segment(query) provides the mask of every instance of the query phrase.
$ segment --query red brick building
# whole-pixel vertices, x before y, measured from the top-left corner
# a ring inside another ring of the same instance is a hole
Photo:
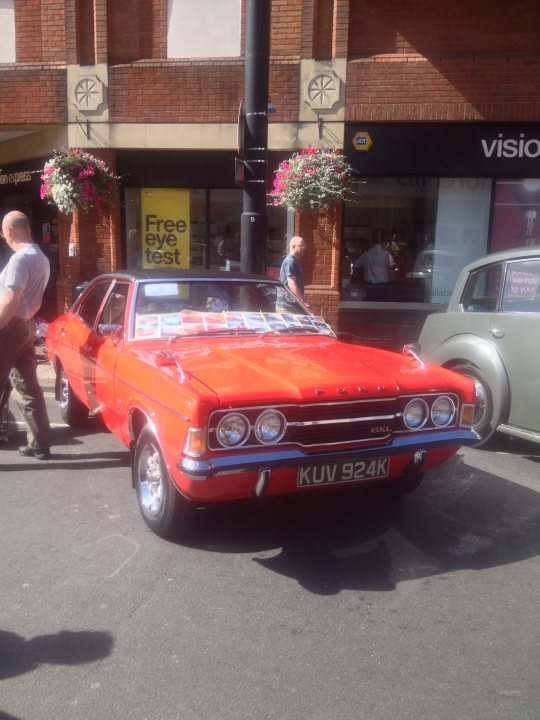
[[[353,204],[324,212],[292,215],[269,205],[269,262],[280,259],[286,234],[302,233],[312,246],[305,263],[309,302],[341,329],[352,330],[368,341],[390,346],[414,339],[425,313],[443,308],[457,273],[466,262],[495,248],[540,243],[540,50],[540,6],[534,1],[502,2],[359,0],[272,0],[270,97],[277,111],[269,116],[269,170],[294,151],[312,144],[342,148],[359,175]],[[30,214],[36,236],[50,255],[55,277],[46,300],[49,315],[69,304],[73,285],[107,269],[140,264],[144,240],[141,212],[146,203],[178,203],[184,207],[189,227],[187,251],[191,265],[217,266],[223,250],[232,262],[238,259],[242,192],[234,183],[237,119],[244,81],[244,0],[16,0],[2,10],[3,35],[0,44],[0,212],[19,207]],[[56,147],[80,146],[105,159],[122,178],[122,202],[105,215],[59,215],[39,199],[39,170]],[[373,284],[351,271],[362,252],[373,242],[392,254],[394,263],[385,283]]]

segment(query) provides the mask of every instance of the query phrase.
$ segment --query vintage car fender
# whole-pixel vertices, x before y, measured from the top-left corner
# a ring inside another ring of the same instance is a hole
[[[440,345],[429,349],[425,356],[429,361],[450,369],[454,365],[466,363],[476,366],[482,373],[485,378],[491,392],[493,407],[493,417],[497,425],[507,420],[510,408],[510,392],[509,383],[505,367],[499,353],[492,343],[474,335],[462,334],[451,337]]]

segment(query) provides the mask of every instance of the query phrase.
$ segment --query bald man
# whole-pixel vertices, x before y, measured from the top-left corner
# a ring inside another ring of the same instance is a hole
[[[289,245],[289,254],[284,258],[280,272],[280,281],[289,287],[292,291],[299,299],[304,300],[304,282],[302,266],[300,262],[306,251],[306,244],[303,238],[299,236],[295,236],[291,238]]]
[[[35,340],[35,326],[33,318],[41,306],[43,294],[50,275],[49,261],[32,239],[29,220],[22,212],[14,211],[7,214],[2,221],[2,235],[13,254],[0,274],[0,387],[4,388],[9,378],[18,395],[17,401],[24,417],[27,428],[27,444],[19,448],[20,454],[43,460],[50,459],[50,426],[43,393],[37,378],[37,363],[34,346]]]

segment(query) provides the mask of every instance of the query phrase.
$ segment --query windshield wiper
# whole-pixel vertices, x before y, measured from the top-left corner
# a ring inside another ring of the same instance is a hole
[[[205,329],[194,332],[190,332],[183,334],[178,334],[174,335],[169,338],[169,343],[175,342],[177,340],[187,339],[191,337],[195,337],[215,335],[221,336],[224,335],[234,336],[245,335],[259,334],[261,331],[243,328],[235,329],[226,328],[228,329]]]

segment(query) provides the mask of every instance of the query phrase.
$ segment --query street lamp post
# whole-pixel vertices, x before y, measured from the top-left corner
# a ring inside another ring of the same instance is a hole
[[[244,102],[244,176],[243,209],[241,217],[241,271],[263,273],[266,262],[267,240],[267,216],[266,209],[268,133],[268,89],[270,26],[270,0],[247,0],[246,15],[245,93]]]

